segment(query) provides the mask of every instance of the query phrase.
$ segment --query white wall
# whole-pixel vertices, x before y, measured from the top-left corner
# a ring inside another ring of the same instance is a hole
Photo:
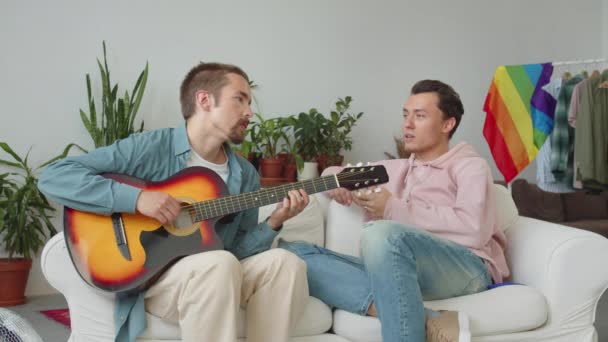
[[[601,54],[602,24],[602,0],[580,0],[574,10],[570,0],[452,1],[398,1],[312,0],[301,2],[275,0],[245,1],[105,1],[101,2],[60,0],[36,3],[6,0],[0,3],[0,94],[2,100],[0,140],[7,141],[21,154],[32,146],[31,162],[35,165],[60,152],[67,143],[74,142],[91,147],[90,138],[80,122],[78,110],[86,105],[85,73],[91,73],[97,94],[99,78],[95,58],[101,57],[101,41],[105,39],[109,48],[108,56],[113,79],[130,88],[146,62],[150,62],[150,78],[140,113],[149,129],[177,125],[181,120],[178,103],[178,87],[186,71],[198,61],[222,61],[241,65],[260,86],[256,94],[262,112],[266,117],[296,113],[314,107],[326,113],[337,97],[349,95],[354,97],[353,110],[366,112],[354,133],[354,149],[346,154],[347,161],[381,160],[384,151],[395,152],[392,136],[399,134],[401,107],[415,81],[425,78],[441,79],[454,86],[464,99],[466,115],[454,139],[471,142],[492,165],[495,177],[499,177],[481,132],[485,116],[482,105],[495,68],[499,65],[591,58]],[[35,269],[27,293],[43,293],[50,290]],[[534,177],[533,167],[523,176]]]
[[[608,0],[602,0],[603,14],[602,13],[603,35],[602,41],[603,43],[603,58],[608,58]]]

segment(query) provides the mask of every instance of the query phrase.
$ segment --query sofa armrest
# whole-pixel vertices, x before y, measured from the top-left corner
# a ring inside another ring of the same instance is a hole
[[[87,284],[77,272],[70,258],[65,242],[64,233],[60,231],[46,243],[41,255],[41,268],[48,283],[65,296],[70,311],[71,327],[71,341],[108,341],[113,340],[114,332],[114,295],[96,289]]]
[[[595,310],[600,297],[608,286],[608,268],[603,266],[608,258],[608,239],[597,234],[586,231],[525,217],[519,217],[516,221],[506,232],[508,240],[507,256],[512,272],[512,281],[535,287],[543,293],[547,301],[549,315],[547,324],[570,325],[588,324],[595,320]]]

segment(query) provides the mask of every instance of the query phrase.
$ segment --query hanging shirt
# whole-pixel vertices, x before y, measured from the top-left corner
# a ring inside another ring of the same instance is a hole
[[[550,135],[540,149],[536,157],[537,169],[537,175],[536,180],[539,188],[545,191],[558,193],[569,192],[573,192],[572,183],[572,177],[567,175],[559,175],[556,177],[551,170],[551,160],[552,148],[551,135]],[[561,89],[562,79],[558,77],[559,78],[554,78],[546,85],[543,88],[553,99],[557,99]]]
[[[588,79],[588,77],[576,85],[572,93],[571,101],[570,106],[568,113],[568,120],[569,124],[573,129],[573,134],[577,134],[575,129],[576,125],[576,119],[580,105],[580,99],[582,90]],[[577,168],[573,166],[573,188],[578,189],[583,189],[582,181],[578,180],[577,173]],[[573,151],[572,156],[572,162],[577,159],[574,153],[574,146],[571,146]],[[572,144],[574,145],[574,137],[572,138]]]
[[[606,70],[598,77],[592,78],[587,82],[582,90],[581,101],[576,121],[575,150],[576,159],[575,164],[578,174],[578,178],[582,180],[585,188],[604,189],[608,187],[608,88],[599,88],[599,84],[608,80],[608,70]]]
[[[588,80],[589,79],[585,79],[577,84],[572,92],[571,101],[570,107],[568,113],[568,122],[571,127],[574,128],[576,127],[576,120],[578,112],[580,105],[580,100],[582,89]]]
[[[568,160],[570,152],[572,148],[574,132],[568,123],[568,112],[573,90],[577,84],[583,80],[582,75],[577,75],[572,78],[563,82],[558,98],[555,114],[554,130],[551,135],[552,148],[551,157],[551,169],[554,174],[561,175],[566,174],[568,167]]]

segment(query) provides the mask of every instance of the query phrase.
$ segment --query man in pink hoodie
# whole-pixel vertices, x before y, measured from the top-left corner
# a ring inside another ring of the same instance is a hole
[[[403,109],[403,138],[406,150],[412,153],[409,159],[386,160],[376,163],[386,166],[390,182],[374,191],[362,191],[354,193],[342,188],[325,193],[342,205],[357,204],[365,210],[366,223],[361,236],[361,258],[343,255],[303,242],[281,242],[280,246],[293,252],[307,262],[310,294],[335,307],[363,315],[378,316],[381,322],[383,342],[407,341],[413,342],[434,341],[469,341],[468,319],[463,312],[435,312],[424,309],[423,300],[434,300],[472,294],[485,290],[490,284],[502,282],[509,272],[504,254],[506,239],[497,222],[492,178],[488,163],[475,152],[472,146],[462,143],[449,148],[449,141],[460,123],[464,110],[460,97],[450,85],[434,80],[423,80],[414,85]],[[340,172],[341,168],[329,168],[323,174]]]

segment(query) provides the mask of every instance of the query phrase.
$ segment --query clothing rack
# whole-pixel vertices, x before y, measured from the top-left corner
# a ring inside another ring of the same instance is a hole
[[[565,72],[571,73],[571,67],[577,66],[594,67],[596,70],[608,67],[608,59],[604,58],[598,59],[576,60],[568,61],[552,62],[553,68],[553,74],[556,75]]]
[[[570,65],[591,64],[602,64],[608,62],[608,59],[604,58],[600,58],[602,59],[596,59],[580,60],[566,61],[554,62],[552,63],[555,68],[555,66]]]

